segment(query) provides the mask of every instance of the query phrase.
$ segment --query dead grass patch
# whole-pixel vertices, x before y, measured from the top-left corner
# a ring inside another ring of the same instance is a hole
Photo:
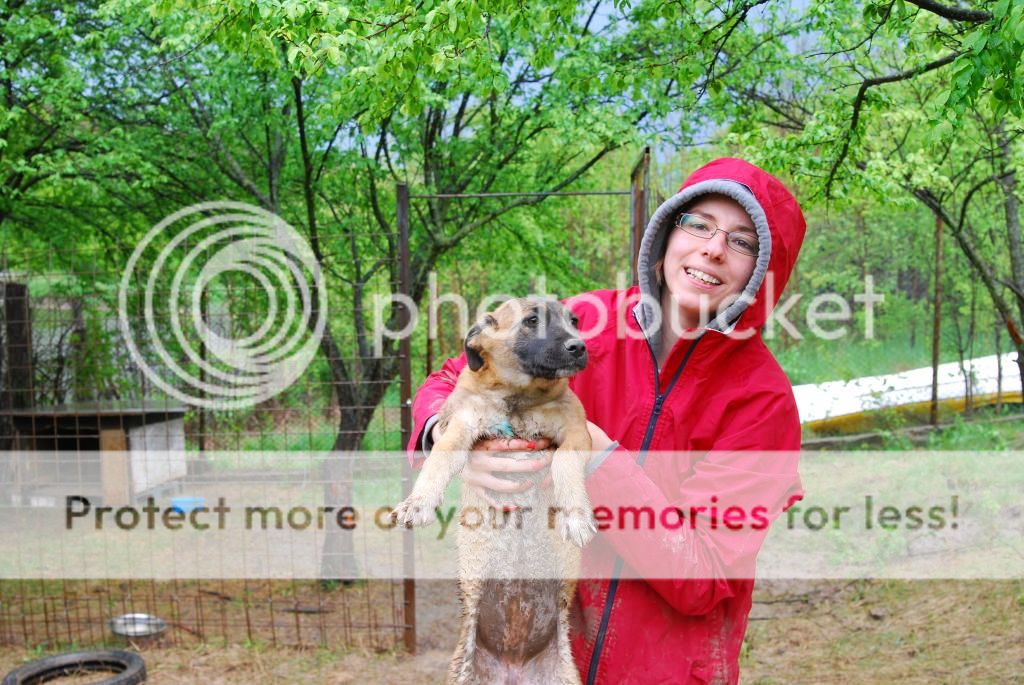
[[[1024,683],[1024,581],[777,581],[761,583],[757,589],[742,664],[741,683],[757,685],[804,683],[899,683],[903,685],[942,683]],[[326,684],[371,683],[386,685],[442,682],[455,640],[459,620],[454,581],[419,582],[417,589],[419,653],[413,657],[397,652],[377,652],[370,650],[299,649],[252,644],[217,647],[207,645],[144,649],[150,683],[176,685]],[[0,672],[11,670],[31,655],[22,649],[0,649]]]

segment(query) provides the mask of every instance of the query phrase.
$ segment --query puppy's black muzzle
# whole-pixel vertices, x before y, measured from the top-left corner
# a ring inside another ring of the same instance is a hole
[[[586,345],[577,332],[572,312],[560,303],[551,301],[526,312],[518,327],[513,347],[523,370],[533,377],[550,379],[569,377],[583,369],[587,362]]]
[[[587,361],[587,352],[585,344],[579,337],[563,335],[551,335],[548,339],[535,339],[526,341],[521,345],[517,345],[517,354],[525,372],[535,377],[552,379],[571,376],[585,368]]]

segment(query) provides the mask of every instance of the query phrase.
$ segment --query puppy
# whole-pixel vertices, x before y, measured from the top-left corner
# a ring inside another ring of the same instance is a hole
[[[568,643],[568,610],[579,565],[579,550],[596,532],[584,481],[585,458],[591,447],[584,409],[568,386],[568,378],[585,367],[588,356],[571,311],[555,301],[525,298],[509,301],[471,328],[464,343],[468,363],[439,413],[440,435],[409,497],[394,511],[395,520],[407,525],[421,525],[433,520],[447,485],[464,468],[471,446],[484,437],[515,437],[532,441],[546,436],[557,446],[550,468],[552,489],[535,487],[517,494],[491,493],[503,511],[497,511],[468,487],[462,491],[463,520],[458,532],[460,589],[464,617],[458,645],[449,671],[448,683],[580,683]],[[512,480],[543,479],[547,470],[534,474],[520,474]],[[510,453],[508,458],[530,458],[530,454]]]

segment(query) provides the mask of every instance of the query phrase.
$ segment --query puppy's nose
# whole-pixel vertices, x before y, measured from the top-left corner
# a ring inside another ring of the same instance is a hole
[[[584,342],[579,339],[570,339],[564,343],[564,346],[567,351],[575,357],[579,357],[586,353],[586,348]]]

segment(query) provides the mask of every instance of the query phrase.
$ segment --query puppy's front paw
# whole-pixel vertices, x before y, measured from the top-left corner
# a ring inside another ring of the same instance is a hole
[[[436,519],[435,510],[440,502],[430,502],[427,498],[411,495],[407,499],[400,503],[392,513],[392,520],[405,527],[426,525]]]
[[[589,508],[584,509],[578,508],[563,513],[560,518],[559,525],[559,530],[563,539],[581,548],[591,540],[596,532],[595,522],[592,513]]]

